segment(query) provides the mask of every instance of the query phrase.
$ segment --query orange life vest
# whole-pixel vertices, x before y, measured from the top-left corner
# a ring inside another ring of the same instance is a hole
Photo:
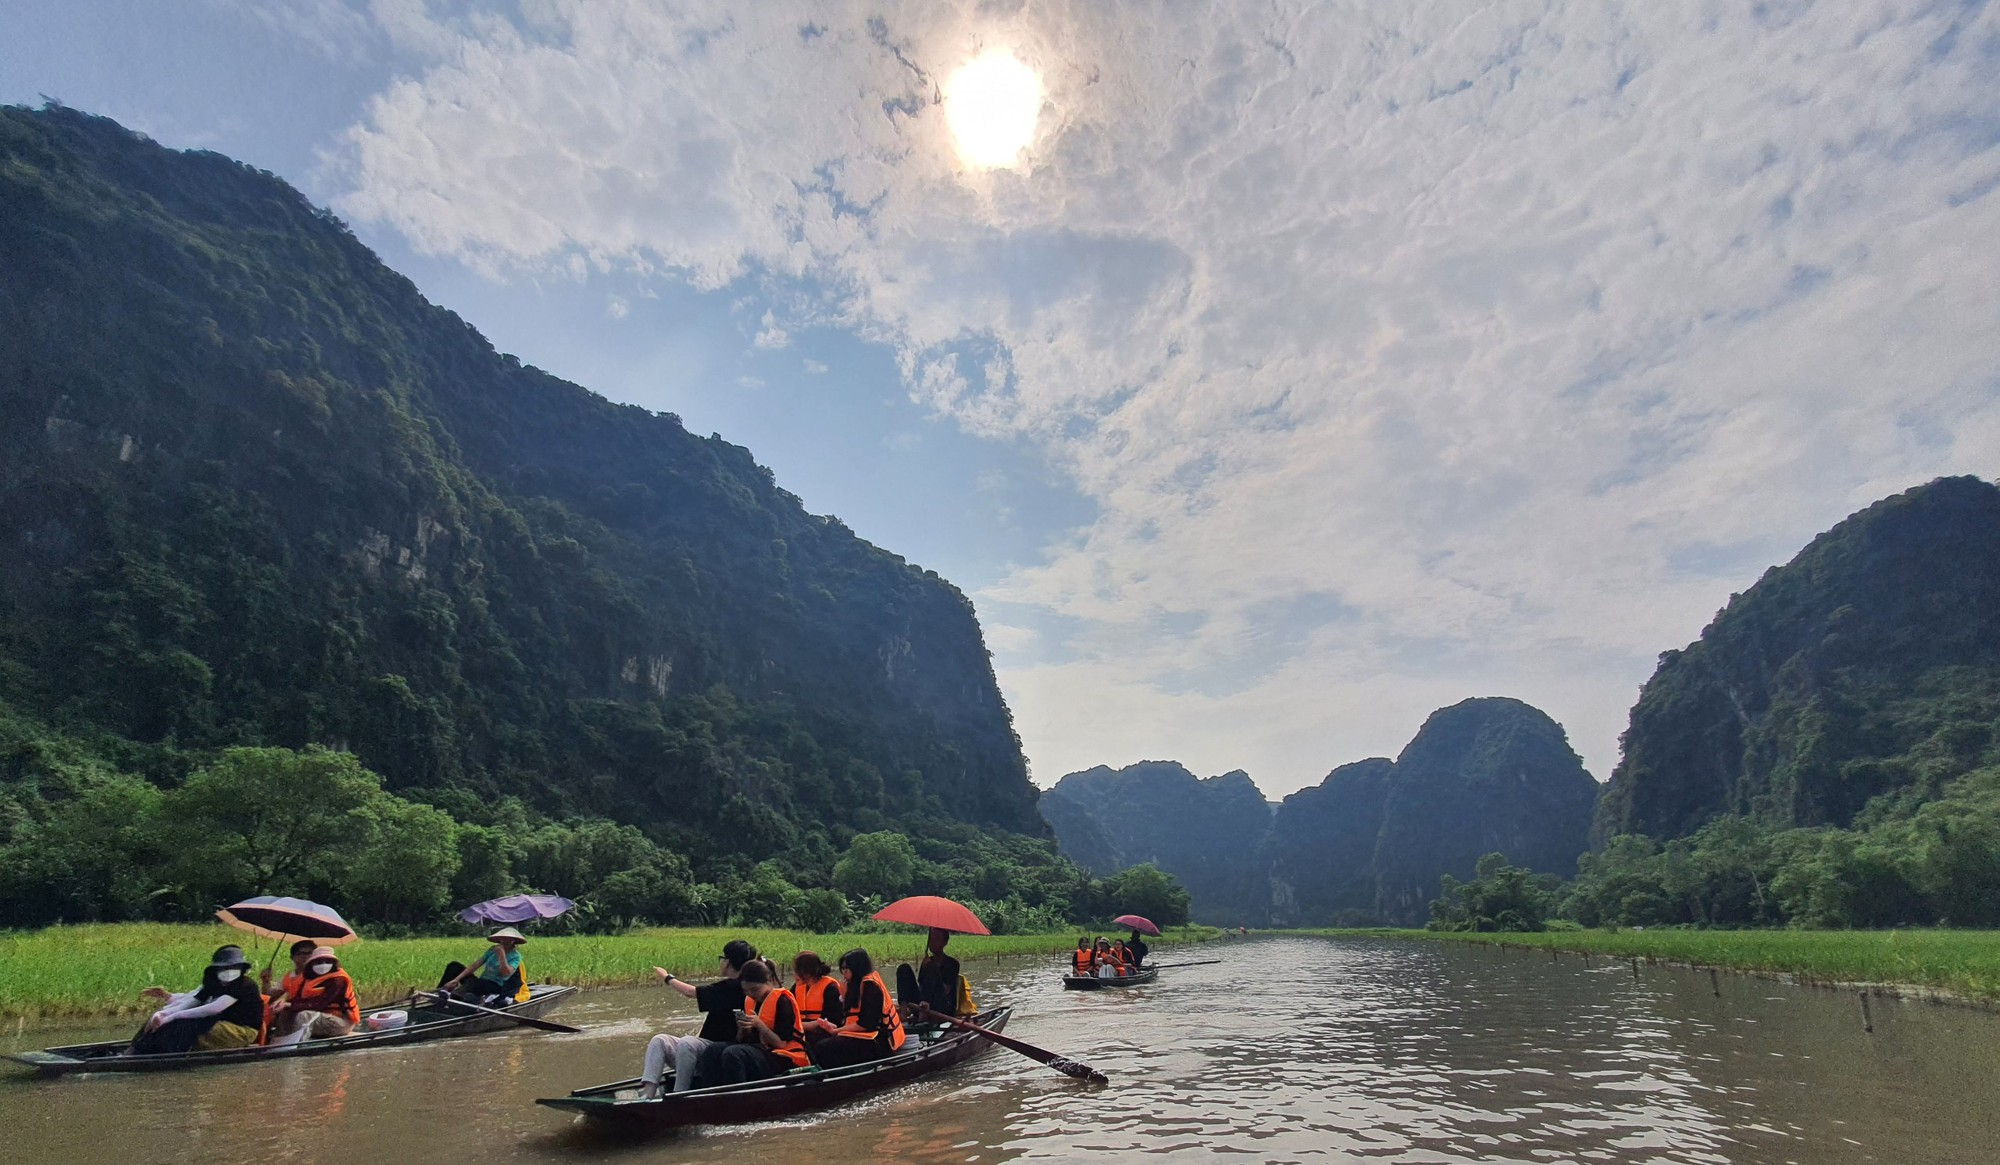
[[[887,1033],[891,1051],[900,1049],[904,1044],[906,1036],[899,1010],[892,996],[878,973],[872,971],[856,982],[854,989],[855,998],[850,1003],[846,1022],[836,1033],[847,1038],[874,1039],[881,1033]],[[873,1032],[859,1027],[859,1009],[865,996],[865,986],[872,982],[878,989],[883,1005],[879,1028]]]
[[[796,981],[792,990],[801,1025],[824,1018],[826,992],[834,986],[831,976],[821,976],[809,983],[803,980]]]
[[[785,988],[774,988],[765,995],[761,1004],[757,1004],[756,1016],[776,1033],[779,1017],[779,1002],[781,998],[792,1001],[796,1023],[800,1017],[797,1001]],[[789,1062],[792,1067],[803,1067],[810,1063],[802,1040],[796,1038],[782,1043],[777,1048],[766,1046],[765,1050],[775,1057]]]
[[[1112,949],[1113,956],[1118,966],[1118,973],[1122,975],[1129,973],[1132,961],[1129,950],[1122,940],[1113,944]]]
[[[1095,965],[1095,956],[1093,951],[1087,948],[1079,948],[1073,954],[1074,973],[1081,976],[1088,976],[1094,973]]]
[[[308,980],[298,987],[296,995],[290,997],[293,1010],[317,1011],[345,1017],[350,1023],[357,1023],[360,1017],[355,988],[350,976],[343,970],[337,969],[325,975]]]

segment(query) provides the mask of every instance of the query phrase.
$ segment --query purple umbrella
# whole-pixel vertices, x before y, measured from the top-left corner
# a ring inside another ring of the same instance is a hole
[[[497,898],[474,905],[461,912],[458,917],[472,925],[513,924],[532,920],[558,917],[576,905],[571,900],[555,895],[533,894],[516,894]]]

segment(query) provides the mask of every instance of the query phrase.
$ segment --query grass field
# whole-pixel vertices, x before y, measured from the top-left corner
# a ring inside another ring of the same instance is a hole
[[[1979,930],[1815,931],[1789,930],[1685,930],[1671,929],[1490,934],[1395,930],[1326,930],[1303,932],[1338,937],[1385,937],[1425,941],[1489,943],[1657,960],[1696,966],[1795,976],[1804,982],[1820,984],[1890,984],[1944,991],[1971,1002],[2000,1003],[2000,931]]]
[[[55,927],[37,931],[0,933],[0,1020],[65,1019],[150,1012],[138,993],[149,984],[185,991],[195,984],[215,947],[241,942],[261,967],[276,945],[220,925],[111,924]],[[830,963],[843,951],[862,946],[882,962],[915,961],[923,953],[924,932],[815,935],[802,932],[712,929],[653,929],[618,935],[531,938],[523,953],[530,979],[590,986],[650,981],[653,965],[696,979],[713,976],[722,944],[740,936],[785,966],[798,950],[813,949]],[[344,966],[354,975],[365,1004],[389,1002],[417,987],[431,988],[448,960],[470,961],[486,946],[479,937],[364,940],[338,948]],[[1055,955],[1073,950],[1079,931],[1039,935],[957,936],[949,949],[962,960],[1009,955]],[[1219,931],[1197,927],[1176,929],[1154,943],[1161,946],[1216,937]]]

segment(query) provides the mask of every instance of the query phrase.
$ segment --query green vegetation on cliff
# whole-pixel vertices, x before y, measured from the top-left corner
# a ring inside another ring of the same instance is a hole
[[[595,886],[561,882],[539,853],[580,854],[571,870],[629,874],[620,892],[668,922],[681,887],[747,885],[823,891],[854,836],[892,830],[911,837],[930,872],[1026,908],[1067,912],[1081,875],[1054,856],[969,601],[942,579],[807,511],[740,447],[689,434],[674,417],[612,403],[498,352],[278,178],[210,153],[169,151],[102,119],[55,107],[0,109],[0,557],[0,874],[10,886],[4,921],[179,916],[211,904],[173,824],[199,798],[194,774],[228,767],[219,750],[240,746],[349,753],[383,785],[359,807],[457,855],[455,898],[487,872],[575,894]],[[233,893],[360,882],[352,861],[342,870],[258,871],[287,884],[238,885]],[[342,843],[365,855],[385,833],[359,825]],[[423,903],[381,901],[376,917],[411,917]]]
[[[1941,479],[1877,503],[1843,521],[1734,599],[1687,650],[1666,653],[1633,710],[1622,759],[1599,808],[1600,851],[1585,857],[1562,910],[1585,924],[1801,925],[1805,926],[2000,925],[2000,487],[1968,477]]]

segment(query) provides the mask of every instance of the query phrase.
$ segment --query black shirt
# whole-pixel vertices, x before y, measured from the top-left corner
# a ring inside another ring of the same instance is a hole
[[[695,997],[696,1006],[706,1015],[699,1033],[700,1038],[726,1043],[734,1042],[737,1036],[737,1026],[734,1014],[742,1009],[746,995],[737,979],[725,979],[712,984],[697,987]]]
[[[206,1003],[224,995],[233,997],[233,1002],[216,1017],[217,1022],[226,1022],[254,1029],[262,1027],[264,1013],[263,997],[256,984],[246,974],[227,984],[206,982],[196,991],[195,1000]]]

